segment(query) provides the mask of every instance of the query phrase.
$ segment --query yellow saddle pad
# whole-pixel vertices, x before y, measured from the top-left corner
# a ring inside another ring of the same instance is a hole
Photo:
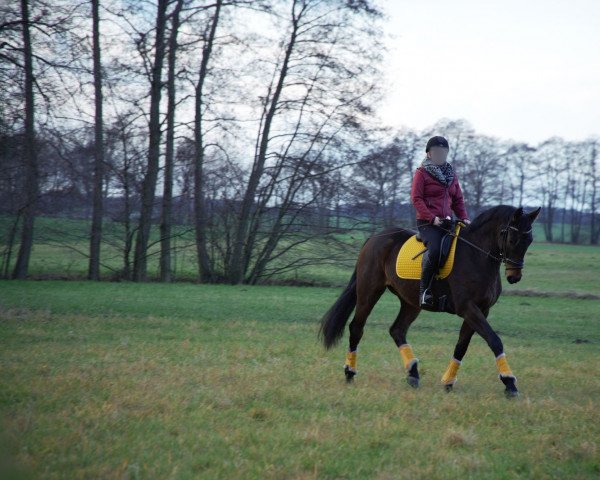
[[[412,235],[402,246],[397,257],[396,264],[396,270],[397,274],[400,278],[407,279],[420,280],[422,267],[422,253],[426,248],[423,242],[416,241],[416,235]],[[453,265],[457,239],[461,226],[457,223],[455,229],[455,236],[453,237],[449,253],[446,262],[435,278],[445,279],[452,270]]]

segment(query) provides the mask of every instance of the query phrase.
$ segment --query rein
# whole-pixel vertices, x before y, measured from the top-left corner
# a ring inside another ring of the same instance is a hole
[[[469,245],[484,254],[488,257],[500,263],[500,264],[504,263],[508,269],[519,270],[523,269],[525,264],[524,260],[520,261],[512,259],[506,256],[506,247],[508,240],[508,232],[511,230],[519,232],[519,229],[510,225],[510,219],[508,225],[501,230],[502,238],[502,244],[499,256],[493,255],[490,251],[486,251],[477,245],[456,234],[452,231],[447,229],[442,226],[437,227],[446,232],[451,236]],[[402,231],[407,231],[411,232],[418,228],[418,226],[412,226],[409,228],[399,228],[391,232],[374,235],[369,238],[393,234]],[[531,229],[526,232],[522,232],[525,234],[531,233],[532,229]],[[467,228],[467,225],[459,221],[460,224]],[[511,264],[515,266],[509,266],[508,264]]]
[[[453,232],[442,227],[438,227],[450,234],[451,236],[456,237],[476,249],[483,253],[490,258],[500,263],[500,264],[504,263],[508,269],[519,270],[523,269],[525,263],[524,260],[519,261],[510,258],[506,256],[506,248],[508,240],[508,232],[511,230],[519,232],[519,229],[510,225],[510,220],[506,227],[501,230],[502,238],[502,245],[498,257],[494,255],[489,251],[487,252],[478,246],[460,236],[458,236]],[[525,234],[531,233],[532,229],[531,229],[526,232],[522,232]],[[467,227],[464,223],[460,222],[463,226]],[[508,264],[515,265],[512,267],[508,265]]]

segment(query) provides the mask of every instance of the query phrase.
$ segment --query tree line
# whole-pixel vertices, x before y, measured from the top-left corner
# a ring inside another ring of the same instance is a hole
[[[176,238],[193,236],[198,279],[203,282],[255,283],[283,271],[330,259],[334,249],[344,250],[344,232],[414,223],[409,198],[411,176],[421,160],[428,135],[447,135],[451,144],[450,160],[457,169],[472,217],[488,205],[499,203],[542,205],[546,240],[598,243],[600,227],[598,207],[597,138],[575,143],[555,137],[534,146],[480,135],[464,120],[442,120],[425,131],[387,129],[378,124],[375,112],[385,90],[381,68],[386,56],[381,40],[384,11],[368,0],[243,0],[203,2],[195,0],[119,1],[23,0],[0,6],[0,204],[4,218],[2,275],[26,279],[33,245],[36,215],[64,215],[89,220],[89,232],[74,242],[89,259],[88,279],[99,280],[106,248],[117,241],[108,233],[109,225],[120,224],[118,246],[123,256],[120,277],[140,282],[147,279],[149,253],[159,245],[160,280],[172,281]]]

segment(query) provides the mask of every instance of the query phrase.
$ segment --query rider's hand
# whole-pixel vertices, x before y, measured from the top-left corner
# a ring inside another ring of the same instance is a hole
[[[463,219],[462,222],[466,225],[470,225],[471,223],[472,222],[468,219]]]
[[[442,223],[440,218],[436,216],[435,216],[433,221],[433,225],[436,226],[441,226]]]

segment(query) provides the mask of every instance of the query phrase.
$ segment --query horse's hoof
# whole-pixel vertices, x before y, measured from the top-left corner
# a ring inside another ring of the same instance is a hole
[[[449,393],[453,391],[453,384],[446,384],[448,385],[444,385],[444,388],[447,393]]]
[[[419,386],[419,382],[420,382],[419,378],[412,376],[407,376],[407,382],[410,386],[414,388],[418,388]]]
[[[347,368],[345,370],[345,374],[346,382],[348,383],[352,383],[356,374],[357,373]]]
[[[511,398],[518,397],[519,393],[517,388],[516,385],[516,380],[515,378],[511,376],[506,376],[508,377],[500,377],[501,380],[504,384],[506,388],[505,389],[505,394],[507,398]]]
[[[508,398],[514,398],[519,396],[519,391],[517,390],[505,389],[505,396]]]

